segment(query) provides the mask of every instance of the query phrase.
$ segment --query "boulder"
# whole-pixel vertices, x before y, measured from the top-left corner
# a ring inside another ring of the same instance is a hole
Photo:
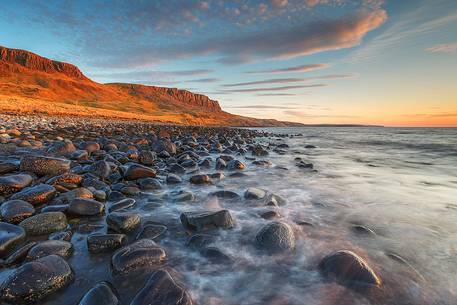
[[[54,176],[62,174],[69,171],[71,162],[65,159],[40,156],[27,155],[23,156],[20,162],[20,170],[32,172],[40,176]]]
[[[18,174],[16,175],[4,176],[0,177],[0,195],[8,195],[19,191],[28,186],[32,183],[33,179],[31,175],[25,174]]]
[[[55,232],[64,230],[68,225],[66,217],[64,213],[60,212],[45,212],[30,217],[22,221],[19,225],[24,228],[28,235],[38,235],[49,234]]]
[[[149,177],[154,178],[156,175],[156,171],[148,167],[142,165],[136,164],[131,164],[127,169],[124,175],[124,179],[129,180],[134,180],[142,178],[147,178]]]
[[[99,202],[92,199],[79,198],[75,198],[77,199],[72,200],[68,207],[67,212],[78,216],[88,216],[101,215],[104,211],[104,204]]]
[[[86,292],[86,293],[79,302],[78,305],[121,305],[118,294],[116,290],[111,283],[103,281],[105,282],[100,282]]]
[[[19,244],[24,240],[26,236],[26,232],[22,227],[7,223],[3,222],[0,222],[0,258],[3,258],[11,249]]]
[[[33,215],[35,212],[34,206],[25,201],[21,200],[10,200],[3,203],[0,207],[0,211],[1,219],[9,223],[15,224],[19,223],[23,220]]]
[[[67,258],[71,256],[73,252],[73,247],[71,243],[66,241],[58,240],[49,240],[38,243],[30,249],[27,255],[27,259],[30,261],[38,259],[46,256],[55,254],[63,258]]]
[[[105,234],[95,233],[87,236],[87,245],[89,252],[94,253],[109,252],[117,249],[125,245],[127,241],[126,235],[122,234]]]
[[[216,228],[229,229],[234,227],[235,222],[229,210],[221,210],[216,212],[185,212],[181,214],[180,218],[181,222],[185,228],[192,231],[196,230],[197,231],[203,230],[209,228]]]
[[[106,221],[109,229],[119,233],[128,233],[135,230],[140,225],[141,219],[139,214],[134,213],[111,212],[107,217]]]
[[[254,199],[258,200],[259,199],[263,199],[266,195],[266,191],[258,188],[251,187],[246,190],[244,196],[247,199]]]
[[[282,222],[278,222],[274,221],[276,222],[271,222],[262,227],[256,236],[256,243],[257,247],[270,253],[290,251],[295,248],[295,237],[294,233],[292,229],[288,224]]]
[[[56,189],[52,186],[47,184],[39,184],[34,186],[28,187],[19,192],[14,194],[10,199],[15,200],[21,200],[26,201],[34,205],[37,205],[49,202],[53,198],[56,193]]]

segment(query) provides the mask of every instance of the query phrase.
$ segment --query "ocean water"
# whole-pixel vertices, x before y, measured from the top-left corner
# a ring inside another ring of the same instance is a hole
[[[151,221],[168,225],[168,234],[158,243],[166,249],[168,256],[166,266],[174,269],[177,277],[200,305],[339,305],[386,304],[410,305],[433,304],[446,305],[457,304],[457,177],[457,129],[381,128],[354,128],[306,127],[261,129],[269,132],[296,136],[259,138],[259,143],[287,143],[289,147],[284,155],[271,152],[269,156],[261,158],[272,161],[271,167],[258,167],[242,156],[236,157],[247,164],[244,177],[232,177],[226,172],[226,178],[210,186],[194,186],[187,183],[147,194],[139,200],[135,210],[142,214],[142,222]],[[88,289],[99,281],[110,280],[118,290],[124,305],[128,304],[147,278],[151,271],[129,276],[113,276],[110,269],[110,254],[88,255],[85,240],[88,234],[76,231],[72,240],[75,247],[75,254],[68,260],[77,275],[73,284],[40,303],[44,305],[75,304]],[[249,186],[261,188],[285,198],[288,204],[277,208],[280,219],[293,227],[297,241],[295,250],[287,254],[268,255],[256,249],[254,242],[256,234],[268,221],[258,215],[269,209],[263,202],[243,200],[221,200],[207,195],[212,192],[223,189],[236,191],[241,197]],[[213,245],[232,258],[233,264],[213,262],[186,246],[187,236],[178,219],[183,211],[217,210],[230,209],[236,220],[236,227],[231,230],[214,232],[216,239]],[[382,288],[367,292],[355,291],[328,280],[319,273],[317,266],[321,258],[334,250],[349,249],[363,257],[382,278]],[[169,195],[180,191],[192,191],[196,196],[195,202],[174,202]],[[295,161],[298,157],[313,164],[315,171],[298,168]],[[104,219],[89,219],[90,224],[104,224]],[[0,278],[9,274],[7,270],[0,273]],[[304,148],[312,144],[317,148]],[[185,182],[191,174],[183,176]]]

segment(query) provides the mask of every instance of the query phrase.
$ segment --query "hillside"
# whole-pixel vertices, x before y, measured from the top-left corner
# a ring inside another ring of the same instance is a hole
[[[87,77],[74,65],[48,59],[24,50],[6,48],[0,46],[0,111],[11,113],[38,113],[52,115],[60,115],[121,118],[146,120],[177,124],[240,126],[285,126],[295,124],[273,120],[263,120],[233,115],[222,110],[218,102],[210,99],[206,96],[175,88],[170,88],[121,83],[103,84],[95,82]]]

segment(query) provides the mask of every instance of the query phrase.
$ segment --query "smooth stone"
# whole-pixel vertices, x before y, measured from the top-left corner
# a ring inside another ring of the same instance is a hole
[[[53,186],[61,184],[73,184],[77,185],[81,183],[82,181],[82,176],[78,174],[70,173],[67,173],[60,175],[52,178],[47,181],[46,180],[46,184],[53,185]]]
[[[48,237],[49,240],[57,240],[70,241],[73,235],[73,231],[69,230],[64,231],[51,233]]]
[[[206,258],[212,263],[217,264],[229,265],[234,263],[234,262],[233,258],[221,251],[219,248],[215,247],[205,247],[200,250],[200,254]]]
[[[382,282],[380,278],[368,264],[359,256],[353,252],[348,250],[341,250],[329,254],[323,258],[319,264],[319,268],[325,276],[333,277],[338,281],[348,286],[361,285],[369,285],[380,286]]]
[[[236,192],[228,190],[219,190],[221,191],[216,191],[209,194],[209,196],[212,196],[223,199],[241,199],[241,196],[236,193]]]
[[[216,212],[185,212],[181,214],[180,218],[181,222],[186,229],[191,230],[195,230],[200,231],[209,228],[218,228],[229,229],[235,227],[235,222],[229,210],[221,210]]]
[[[30,242],[16,250],[4,260],[4,266],[9,266],[17,264],[22,263],[25,259],[29,250],[34,246],[36,245],[36,242]]]
[[[130,304],[131,305],[195,305],[189,293],[181,285],[180,286],[166,270],[158,270],[150,277],[143,287],[134,298]]]
[[[295,237],[294,233],[292,229],[288,224],[282,222],[278,222],[274,221],[276,222],[271,222],[262,227],[256,236],[256,243],[257,247],[271,253],[279,252],[292,251],[295,247]]]
[[[0,207],[0,213],[2,221],[5,221],[9,223],[15,224],[19,223],[23,220],[33,215],[35,212],[34,206],[25,201],[21,200],[10,200],[3,203]]]
[[[157,246],[156,243],[148,239],[142,239],[119,249],[113,254],[111,262],[114,274],[125,274],[136,270],[154,267],[157,267],[163,263],[166,258],[166,254],[165,250]]]
[[[28,235],[42,235],[64,230],[68,225],[66,217],[64,213],[60,212],[45,212],[30,217],[22,221],[19,225],[24,228]]]
[[[92,199],[93,198],[93,194],[89,189],[82,187],[81,188],[77,188],[60,195],[56,197],[55,201],[59,201],[61,203],[69,203],[75,199],[78,198]]]
[[[108,210],[110,213],[124,209],[126,209],[130,208],[134,206],[136,202],[135,199],[130,198],[126,198],[114,203],[110,206]]]
[[[110,252],[115,250],[125,245],[127,241],[127,236],[124,234],[101,234],[95,233],[87,236],[87,243],[88,251],[92,253]]]
[[[226,168],[227,166],[227,165],[226,161],[221,158],[219,158],[216,160],[215,169],[218,170],[222,170]]]
[[[22,157],[20,163],[20,170],[32,172],[40,176],[54,176],[62,174],[69,171],[71,162],[65,159],[40,156],[27,155]]]
[[[53,186],[45,184],[39,184],[39,185],[28,187],[19,192],[14,194],[10,199],[15,200],[21,200],[26,201],[34,205],[37,205],[49,202],[53,198],[56,193],[56,189]]]
[[[41,209],[41,213],[48,212],[66,212],[69,206],[70,205],[64,204],[62,205],[60,204],[56,205],[48,205],[44,207]]]
[[[128,196],[136,196],[140,194],[141,192],[141,191],[138,187],[134,186],[124,186],[126,187],[122,187],[120,191],[125,195]]]
[[[186,243],[186,246],[191,247],[189,248],[199,249],[203,248],[209,245],[214,242],[215,242],[216,238],[214,235],[206,234],[202,233],[198,233],[191,236]]]
[[[180,178],[178,175],[171,173],[169,173],[166,178],[166,182],[169,184],[177,184],[182,182],[181,176]]]
[[[271,206],[283,206],[287,204],[286,200],[280,196],[273,194],[269,194],[264,198],[266,199],[264,201],[266,205]]]
[[[128,233],[135,230],[140,224],[141,220],[140,215],[136,213],[129,213],[115,212],[111,212],[107,217],[106,221],[109,229],[119,233]]]
[[[229,161],[226,168],[229,170],[233,171],[234,170],[242,170],[246,168],[245,164],[240,161],[235,159],[236,160]]]
[[[16,163],[10,162],[0,162],[0,174],[7,174],[18,170],[19,168],[19,167]]]
[[[104,211],[104,204],[99,202],[92,199],[78,198],[76,198],[70,203],[67,212],[78,216],[88,216],[101,215]]]
[[[14,247],[24,241],[26,234],[25,230],[22,227],[8,223],[0,222],[0,258],[2,258]]]
[[[121,305],[117,291],[111,283],[103,281],[98,283],[93,287],[86,292],[86,293],[81,299],[78,304],[79,305]]]
[[[144,150],[139,153],[138,160],[141,164],[147,165],[151,165],[154,164],[156,158],[156,154],[155,153],[151,151]]]
[[[153,190],[160,189],[163,187],[161,183],[157,179],[153,178],[144,178],[138,180],[138,183],[141,189],[146,190]]]
[[[148,167],[137,164],[131,164],[127,169],[124,175],[124,179],[129,180],[136,180],[142,178],[147,178],[149,177],[154,178],[156,175],[156,171]]]
[[[89,167],[89,171],[99,177],[103,179],[105,179],[109,177],[111,173],[111,168],[108,162],[104,161],[105,160],[101,160],[94,163]]]
[[[190,178],[190,183],[195,184],[207,184],[211,182],[211,180],[209,176],[208,175],[200,174],[199,175],[195,175],[191,177]]]
[[[146,239],[157,240],[161,238],[166,233],[167,229],[168,228],[164,225],[156,224],[146,224],[139,233],[136,237],[136,239]]]
[[[8,195],[19,191],[28,186],[32,183],[33,179],[31,175],[25,174],[18,174],[16,175],[4,176],[0,177],[0,195]]]
[[[249,188],[245,191],[244,196],[247,199],[256,199],[254,200],[263,199],[266,195],[266,191],[258,188],[250,187],[252,188]]]
[[[63,156],[68,155],[76,151],[76,148],[72,142],[68,141],[57,141],[59,142],[54,142],[48,149],[47,151],[52,154],[59,156]]]
[[[197,198],[196,197],[193,193],[187,191],[183,191],[173,195],[173,200],[176,202],[180,202],[193,201]]]
[[[266,211],[260,214],[261,217],[265,219],[270,220],[268,219],[280,218],[281,216],[277,211],[269,210],[271,211]]]
[[[55,254],[60,256],[63,258],[67,258],[71,256],[73,252],[73,246],[70,242],[59,240],[49,240],[40,242],[30,249],[27,255],[27,260],[32,261],[30,260],[35,260],[46,256]]]
[[[50,255],[25,264],[18,268],[6,278],[0,286],[1,298],[4,302],[16,304],[29,303],[38,301],[54,293],[69,284],[74,278],[72,270],[65,260],[59,256],[55,255]]]

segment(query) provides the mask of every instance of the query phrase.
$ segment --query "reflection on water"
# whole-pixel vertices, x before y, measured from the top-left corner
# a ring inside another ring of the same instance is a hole
[[[159,243],[167,250],[169,259],[167,265],[175,269],[180,278],[199,304],[255,305],[266,304],[278,305],[371,304],[457,304],[457,242],[457,129],[332,128],[274,128],[271,132],[303,135],[286,138],[258,139],[264,143],[287,143],[289,147],[283,156],[272,152],[267,158],[274,164],[270,167],[258,167],[241,157],[248,165],[245,177],[228,177],[212,186],[192,186],[186,183],[141,198],[136,208],[143,216],[143,222],[152,221],[167,224],[169,231]],[[85,240],[87,234],[77,233],[72,238],[76,253],[68,261],[77,270],[75,282],[67,289],[54,295],[41,304],[75,304],[85,291],[100,280],[111,280],[119,290],[123,304],[128,304],[144,281],[147,274],[140,274],[133,277],[113,277],[110,273],[110,254],[88,255]],[[242,196],[247,187],[260,187],[287,199],[287,204],[276,209],[282,219],[292,225],[297,237],[296,249],[292,254],[268,256],[254,248],[255,234],[266,220],[259,216],[268,208],[257,201],[209,199],[208,194],[220,189],[233,190]],[[367,259],[384,280],[383,290],[361,294],[324,279],[319,273],[316,267],[320,259],[331,250],[351,249]],[[223,208],[231,210],[238,225],[232,230],[217,232],[213,244],[232,259],[221,263],[211,261],[185,245],[188,238],[178,219],[181,212],[203,209],[217,210]],[[177,190],[192,191],[198,199],[194,202],[174,203],[168,193]],[[295,166],[297,156],[314,164],[315,172]],[[91,223],[104,223],[104,219],[92,219]],[[315,145],[316,149],[306,149],[305,145]],[[4,270],[0,277],[4,277],[8,272]]]

